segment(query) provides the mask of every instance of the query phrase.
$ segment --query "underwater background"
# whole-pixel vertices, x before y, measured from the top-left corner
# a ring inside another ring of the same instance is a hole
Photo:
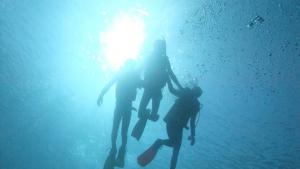
[[[140,19],[145,37],[136,41],[140,48],[134,52],[138,57],[146,55],[151,51],[153,41],[160,36],[164,36],[167,43],[167,52],[173,69],[181,84],[198,83],[204,92],[199,101],[204,105],[196,130],[196,144],[192,147],[187,140],[189,132],[184,132],[183,143],[178,162],[177,169],[300,169],[300,0],[155,0],[151,1],[141,0],[121,0],[117,1],[101,0],[0,0],[0,169],[91,169],[102,168],[110,147],[110,137],[115,100],[113,87],[108,93],[101,108],[96,105],[98,94],[117,69],[116,59],[121,62],[121,58],[110,59],[110,52],[114,53],[114,43],[105,45],[102,38],[109,29],[115,18],[122,15],[135,16]],[[142,139],[138,142],[129,136],[125,168],[132,169],[140,168],[136,162],[137,155],[144,151],[158,137],[166,138],[165,125],[161,117],[157,123],[149,122]],[[145,169],[168,169],[172,151],[168,148],[163,148],[151,164]],[[162,118],[169,109],[175,99],[165,88],[159,113]],[[137,114],[133,112],[129,133],[137,119]],[[134,105],[138,106],[142,91],[140,89]],[[128,36],[125,42],[130,45],[132,39]],[[109,52],[108,45],[113,49]]]

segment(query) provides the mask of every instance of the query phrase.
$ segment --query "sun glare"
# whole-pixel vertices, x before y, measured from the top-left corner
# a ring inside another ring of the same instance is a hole
[[[115,19],[112,23],[111,27],[105,32],[101,33],[100,38],[101,47],[103,52],[104,58],[107,65],[110,68],[114,71],[118,70],[125,60],[130,59],[128,58],[136,59],[138,56],[146,35],[145,31],[144,20],[140,17],[125,15],[121,15]]]

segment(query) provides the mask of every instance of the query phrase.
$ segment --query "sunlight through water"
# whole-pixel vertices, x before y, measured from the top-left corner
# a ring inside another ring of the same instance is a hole
[[[104,61],[107,68],[113,71],[118,70],[125,60],[129,59],[136,59],[138,56],[146,36],[146,33],[143,18],[138,16],[133,16],[122,14],[115,18],[112,23],[105,32],[102,32],[100,36],[100,42]]]

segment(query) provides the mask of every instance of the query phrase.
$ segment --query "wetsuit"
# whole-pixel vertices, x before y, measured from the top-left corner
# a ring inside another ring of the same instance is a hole
[[[127,142],[127,135],[131,117],[132,103],[136,98],[137,90],[137,88],[141,87],[141,80],[139,74],[136,72],[120,72],[116,77],[116,108],[115,106],[113,125],[111,137],[112,143],[112,148],[115,149],[116,147],[116,140],[119,126],[122,120],[122,128],[121,132],[122,138],[122,146],[126,146]]]
[[[166,126],[169,139],[170,143],[170,146],[180,148],[181,144],[183,128],[185,128],[186,127],[189,120],[191,118],[196,116],[200,109],[200,105],[199,101],[195,98],[191,97],[192,93],[192,91],[188,89],[184,89],[181,93],[181,95],[176,101],[171,108],[165,117],[164,120],[166,122]]]
[[[111,137],[111,141],[112,147],[110,152],[104,163],[104,169],[112,169],[116,166],[120,167],[124,167],[124,159],[126,150],[128,129],[131,119],[132,103],[136,98],[137,88],[140,88],[142,84],[142,80],[140,78],[139,73],[135,70],[134,66],[134,62],[132,60],[128,60],[124,65],[120,72],[115,77],[115,78],[110,81],[102,90],[97,101],[99,106],[102,102],[104,94],[108,91],[111,86],[116,83],[116,104],[114,112],[113,123]],[[122,144],[118,152],[117,159],[116,156],[117,150],[116,146],[116,142],[119,126],[122,121],[121,133],[122,139]]]
[[[195,140],[194,141],[195,131],[195,122],[196,116],[200,109],[200,104],[197,98],[198,97],[191,89],[187,88],[180,90],[176,90],[173,88],[171,83],[168,83],[170,92],[177,96],[178,98],[169,111],[163,120],[166,122],[166,126],[168,137],[168,139],[158,139],[143,153],[138,157],[138,163],[142,166],[149,164],[154,158],[157,152],[162,145],[168,146],[173,148],[173,150],[171,162],[170,169],[175,169],[176,167],[178,157],[181,145],[182,139],[183,130],[187,125],[188,121],[190,121],[191,135],[190,137],[191,141],[191,145],[193,145]]]
[[[152,100],[152,109],[151,113],[156,115],[158,112],[159,105],[162,98],[162,89],[166,84],[169,75],[168,75],[170,67],[170,63],[168,57],[166,56],[158,56],[154,54],[149,57],[146,60],[144,75],[144,92],[140,103],[139,110],[139,116],[140,118],[145,116],[146,108],[151,98]]]

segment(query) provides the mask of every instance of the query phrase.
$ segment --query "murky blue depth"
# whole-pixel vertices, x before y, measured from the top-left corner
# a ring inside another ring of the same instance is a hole
[[[112,74],[102,69],[97,59],[101,56],[100,36],[115,15],[120,12],[135,9],[142,9],[148,12],[145,22],[147,36],[140,55],[145,55],[150,51],[153,40],[161,35],[165,36],[167,43],[167,51],[171,64],[181,83],[185,84],[195,77],[205,92],[200,99],[204,106],[196,132],[196,145],[192,148],[187,140],[188,130],[184,134],[183,142],[177,169],[300,169],[300,6],[299,0],[174,0],[135,1],[69,0],[0,0],[0,169],[91,169],[102,168],[105,158],[109,151],[113,112],[115,100],[113,88],[105,97],[103,107],[96,107],[96,100],[99,93]],[[139,143],[129,136],[125,168],[132,169],[140,168],[136,162],[136,157],[158,137],[166,137],[165,125],[161,118],[157,123],[149,123],[142,139]],[[171,152],[170,148],[163,148],[152,163],[145,169],[168,169]],[[175,99],[166,89],[159,113],[163,117]],[[129,131],[138,119],[134,112]],[[138,105],[142,91],[140,90],[134,105]]]

